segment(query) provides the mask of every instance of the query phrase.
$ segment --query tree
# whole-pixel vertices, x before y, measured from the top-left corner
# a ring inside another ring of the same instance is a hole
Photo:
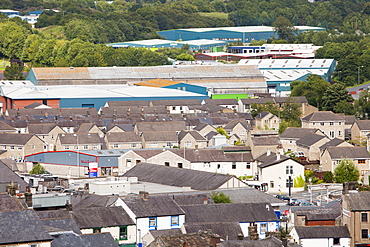
[[[216,203],[232,203],[232,202],[229,196],[226,195],[222,192],[215,192],[213,193],[212,194],[212,200]]]
[[[22,62],[20,60],[14,59],[10,61],[10,66],[7,66],[4,71],[4,77],[9,80],[19,80],[24,79],[23,74],[23,70],[24,66]]]
[[[347,159],[342,159],[337,167],[335,168],[334,173],[334,178],[335,182],[339,183],[348,182],[357,182],[360,176],[359,170],[357,169],[351,160]]]
[[[226,136],[227,139],[231,138],[230,137],[224,129],[220,126],[221,127],[219,127],[215,130],[222,135]]]
[[[294,41],[295,38],[296,28],[294,28],[294,26],[291,22],[291,21],[286,18],[282,16],[276,18],[272,25],[277,33],[280,39],[284,40],[293,41]]]
[[[322,106],[323,110],[330,111],[334,111],[334,109],[339,109],[335,107],[341,102],[352,102],[354,101],[352,97],[348,92],[343,84],[339,83],[335,83],[327,88],[322,98]]]
[[[176,60],[185,61],[195,61],[195,58],[191,55],[187,53],[181,53],[181,54],[177,56]]]
[[[301,174],[300,176],[299,176],[295,178],[294,179],[294,188],[303,187],[304,187],[305,183],[305,181],[302,176]]]
[[[370,94],[369,90],[365,90],[360,93],[359,99],[355,101],[355,106],[356,116],[357,116],[362,119],[368,119],[368,118],[370,115]]]
[[[323,176],[323,182],[328,183],[333,183],[334,181],[334,176],[332,172],[330,171],[326,171]]]
[[[37,165],[33,167],[33,168],[30,172],[29,171],[30,175],[37,174],[45,174],[46,172],[45,168],[39,163],[37,163]]]
[[[322,107],[322,100],[323,94],[330,85],[330,83],[324,80],[321,76],[312,74],[308,76],[306,81],[293,81],[291,84],[291,96],[305,96],[308,101],[309,104],[319,108],[320,110]]]
[[[291,123],[291,124],[300,126],[300,118],[301,114],[302,114],[300,109],[301,105],[298,102],[298,100],[291,97],[289,97],[283,105],[281,111],[280,117],[289,123]]]

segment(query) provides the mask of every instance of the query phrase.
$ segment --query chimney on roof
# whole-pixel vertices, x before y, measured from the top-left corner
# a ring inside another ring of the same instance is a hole
[[[243,234],[239,233],[238,235],[237,233],[237,240],[243,240],[244,239]]]
[[[143,191],[139,191],[139,197],[144,200],[148,200],[149,198],[149,192]]]
[[[342,194],[349,194],[350,191],[356,191],[356,182],[344,182],[343,185],[343,189]]]
[[[259,236],[258,232],[257,231],[257,225],[253,222],[251,222],[249,227],[248,228],[248,234],[251,240],[258,240]]]
[[[29,187],[27,187],[26,190],[25,194],[24,192],[25,197],[25,201],[28,207],[32,207],[32,194]]]
[[[7,185],[6,189],[8,194],[12,196],[16,195],[16,191],[17,187],[15,186],[14,181],[9,181],[11,182]]]
[[[271,155],[271,151],[270,148],[267,148],[266,156],[270,156]]]
[[[208,202],[207,198],[204,198],[203,203],[204,204],[208,204]]]

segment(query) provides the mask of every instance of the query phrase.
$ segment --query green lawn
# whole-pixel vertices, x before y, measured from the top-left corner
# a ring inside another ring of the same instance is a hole
[[[4,71],[6,66],[9,65],[9,61],[5,60],[0,60],[0,71]]]
[[[38,30],[47,38],[50,39],[65,39],[64,30],[63,26],[49,26]]]
[[[221,19],[228,19],[228,13],[218,12],[200,12],[199,14],[203,16],[209,17],[213,17]]]

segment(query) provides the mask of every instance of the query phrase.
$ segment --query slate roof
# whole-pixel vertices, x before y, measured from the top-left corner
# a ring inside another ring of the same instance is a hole
[[[287,100],[290,99],[293,101],[291,102],[304,103],[308,103],[308,101],[305,96],[300,96],[296,97],[276,97],[275,96],[274,101],[279,104],[286,103]]]
[[[35,102],[31,104],[24,107],[26,109],[33,109],[39,106],[40,106],[44,105],[38,102]]]
[[[165,194],[169,196],[179,205],[187,205],[200,204],[204,204],[205,202],[208,204],[213,204],[214,202],[212,198],[211,192],[207,191],[190,191],[188,192],[167,193]],[[163,196],[163,194],[154,194],[150,196]]]
[[[235,99],[206,99],[204,100],[205,104],[209,104],[224,105],[238,105],[237,100]]]
[[[274,117],[276,115],[274,115],[269,112],[264,111],[264,112],[259,113],[255,118],[256,119],[261,119],[265,117],[270,114],[271,114],[270,118]]]
[[[96,247],[119,247],[118,243],[116,242],[110,233],[102,233],[88,234],[84,234],[78,235],[72,232],[68,233],[56,233],[52,235],[54,239],[53,238],[52,246],[55,247],[68,247],[75,246]]]
[[[340,114],[336,114],[341,117],[345,120],[345,124],[347,125],[351,125],[358,119],[353,115],[348,115]]]
[[[63,210],[47,210],[43,211],[43,210],[41,211],[37,211],[37,213],[39,217],[41,220],[46,219],[61,219],[72,218],[71,213],[71,211]]]
[[[246,152],[251,151],[251,148],[248,146],[225,146],[221,149],[225,152]]]
[[[354,122],[359,126],[357,127],[361,130],[370,130],[370,120],[358,120]]]
[[[113,123],[108,126],[108,130],[110,130],[112,129],[116,126],[123,130],[123,131],[128,132],[133,132],[134,130],[132,124],[118,124],[111,122]]]
[[[81,133],[81,134],[85,133],[89,133],[89,131],[96,125],[93,123],[82,123],[79,127],[77,131],[77,133]]]
[[[243,233],[240,226],[238,222],[214,222],[210,223],[203,223],[189,224],[185,223],[184,226],[186,233],[195,233],[201,231],[210,231],[218,235],[223,239],[236,240],[238,239],[238,234],[243,234]]]
[[[133,149],[135,150],[130,150],[135,153],[141,157],[145,159],[147,159],[159,154],[163,152],[163,150],[161,149],[148,149],[144,150],[136,149],[137,150]]]
[[[246,130],[249,130],[254,129],[252,127],[247,121],[243,120],[233,120],[231,121],[225,126],[224,127],[225,130],[232,130],[236,125],[240,123]]]
[[[178,139],[179,141],[183,139],[186,135],[190,134],[196,141],[206,141],[205,137],[202,136],[198,131],[192,130],[182,130],[178,135]]]
[[[92,133],[84,134],[78,133],[80,134],[59,134],[58,137],[60,139],[60,143],[63,145],[74,145],[79,144],[77,145],[90,144],[97,144],[97,145],[102,143],[101,139],[98,134],[99,133]]]
[[[43,219],[41,220],[43,225],[49,227],[51,227],[55,229],[60,229],[57,231],[72,231],[77,234],[82,234],[82,231],[81,233],[80,229],[76,223],[72,218],[55,218],[53,219]]]
[[[40,123],[38,124],[29,124],[27,125],[28,133],[35,134],[47,134],[56,127],[56,124],[54,123]]]
[[[218,188],[234,177],[230,175],[219,174],[193,170],[181,168],[169,167],[158,165],[144,163],[140,163],[135,166],[128,171],[123,175],[126,177],[138,177],[139,181],[149,182],[173,186],[180,187],[190,187],[195,190],[213,190]]]
[[[13,210],[21,210],[25,209],[25,208],[20,201],[16,198],[11,196],[5,192],[1,193],[0,194],[0,211]]]
[[[368,152],[366,147],[336,147],[328,146],[326,149],[329,153],[332,159],[340,159],[344,158],[355,159],[370,159],[370,155]]]
[[[136,125],[137,129],[139,132],[158,131],[179,131],[187,129],[184,121],[172,121],[170,122],[137,122]]]
[[[81,194],[71,195],[71,203],[73,207],[73,210],[77,209],[95,207],[106,207],[110,206],[117,201],[118,197],[116,196],[103,196],[91,194],[85,194],[79,195]]]
[[[197,150],[193,149],[169,149],[169,151],[174,153],[179,156],[193,163],[198,162],[250,162],[254,161],[251,152],[224,152],[219,149],[201,149]]]
[[[0,131],[10,131],[8,132],[12,131],[15,131],[15,129],[11,126],[1,121],[0,122]]]
[[[133,132],[110,132],[106,134],[107,141],[110,143],[125,143],[130,142],[128,143],[136,142],[141,143],[141,137],[137,134]]]
[[[330,111],[316,111],[318,112],[314,112],[302,118],[302,121],[313,122],[324,122],[337,121],[344,122],[344,119]]]
[[[154,106],[183,106],[196,105],[200,105],[200,100],[195,99],[193,100],[152,100],[151,103]]]
[[[33,134],[27,134],[13,133],[15,134],[7,133],[1,133],[0,136],[0,144],[2,145],[6,144],[7,145],[24,145],[35,135]]]
[[[310,221],[330,220],[334,220],[341,215],[341,208],[339,207],[332,207],[328,208],[308,209],[304,209],[295,211],[297,215],[304,216],[306,216],[306,219]]]
[[[110,107],[116,107],[133,106],[139,107],[142,106],[149,106],[149,102],[145,100],[141,100],[143,101],[107,101],[106,104]]]
[[[4,211],[0,212],[0,219],[1,217],[0,225],[0,244],[7,245],[5,244],[21,243],[25,243],[43,241],[51,241],[52,237],[46,232],[36,212],[32,210],[8,211]]]
[[[319,149],[324,150],[327,148],[325,147],[332,146],[337,146],[345,142],[344,140],[336,138],[333,139],[319,147]]]
[[[351,211],[370,211],[370,192],[368,191],[360,191],[362,192],[354,193],[353,193],[345,195],[346,199],[348,199],[349,205]]]
[[[320,135],[312,133],[311,133],[309,134],[308,134],[296,141],[296,144],[299,145],[309,147],[321,140],[328,137]]]
[[[280,141],[278,137],[272,136],[261,136],[259,137],[253,137],[251,138],[254,145],[255,146],[275,145],[277,146],[278,145]]]
[[[280,139],[297,139],[297,140],[308,134],[313,133],[314,133],[319,129],[308,128],[304,128],[288,127],[285,131],[280,134]]]
[[[208,126],[209,126],[209,124],[202,122],[200,122],[197,126],[192,129],[194,130],[201,131],[203,129]]]
[[[244,188],[220,189],[216,190],[217,192],[221,192],[230,197],[230,200],[234,203],[269,203],[273,205],[276,204],[282,204],[281,200],[275,197],[250,187],[246,187]]]
[[[143,138],[145,142],[178,142],[178,136],[176,132],[177,131],[147,131],[142,133],[142,138]]]
[[[300,239],[306,239],[325,238],[349,238],[351,237],[347,227],[345,226],[297,226],[295,227],[294,227]]]
[[[290,158],[284,155],[280,155],[280,157],[278,160],[277,154],[272,152],[270,153],[272,154],[268,155],[266,153],[257,158],[258,161],[263,163],[258,165],[261,168],[263,168],[277,164],[287,160],[290,159]]]
[[[182,233],[181,229],[168,229],[166,230],[161,230],[149,231],[150,234],[155,238],[159,236],[168,236],[177,235],[181,235]]]
[[[145,200],[138,198],[131,198],[123,199],[124,203],[130,208],[137,218],[155,217],[160,216],[165,216],[184,215],[185,213],[181,208],[170,196],[165,195],[163,196],[149,196],[149,199]]]
[[[24,192],[25,191],[27,186],[29,186],[30,185],[26,182],[8,166],[1,160],[0,161],[0,182],[10,183],[10,181],[12,181],[16,183],[16,184],[20,186],[20,192]]]
[[[198,223],[226,222],[243,222],[274,221],[278,221],[278,219],[272,208],[270,204],[262,203],[220,203],[222,204],[194,205],[188,205],[180,207],[185,211],[186,222],[189,224]]]
[[[274,99],[272,98],[250,98],[246,99],[241,99],[242,104],[246,105],[250,105],[254,103],[259,104],[265,104],[269,102],[274,103]]]
[[[81,230],[82,229],[90,228],[105,227],[122,226],[129,225],[133,225],[135,224],[121,206],[116,207],[98,207],[77,209],[72,211],[72,216],[74,220]]]
[[[177,235],[169,236],[160,236],[156,238],[153,242],[148,245],[148,247],[153,247],[157,246],[157,241],[163,244],[160,246],[182,247],[185,246],[200,246],[204,247],[209,246],[214,246],[215,240],[214,242],[214,238],[219,236],[212,233],[206,232],[202,232],[198,233],[193,233]]]
[[[218,247],[279,247],[283,246],[281,241],[279,239],[273,238],[266,238],[268,239],[256,240],[234,240],[224,241],[219,244]]]

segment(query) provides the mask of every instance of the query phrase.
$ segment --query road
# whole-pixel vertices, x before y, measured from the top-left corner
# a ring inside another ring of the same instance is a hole
[[[342,190],[342,184],[321,184],[319,185],[312,185],[312,200],[314,204],[319,205],[323,205],[333,200],[331,199],[328,200],[327,194],[340,194]],[[309,201],[311,200],[311,195],[310,190],[307,191],[305,191],[297,193],[292,194],[291,198],[292,197],[296,198],[305,199]]]

